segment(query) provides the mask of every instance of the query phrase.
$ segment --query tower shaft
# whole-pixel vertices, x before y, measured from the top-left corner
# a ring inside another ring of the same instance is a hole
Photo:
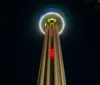
[[[57,24],[49,24],[51,25],[47,25],[46,28],[44,38],[43,46],[42,50],[42,54],[40,64],[40,66],[38,78],[38,84],[36,85],[66,85],[66,80],[65,76],[64,67],[63,61],[61,48],[59,35],[58,32],[58,28]]]

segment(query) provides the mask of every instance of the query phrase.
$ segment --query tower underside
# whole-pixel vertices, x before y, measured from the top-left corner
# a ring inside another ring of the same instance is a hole
[[[43,45],[41,58],[40,65],[39,73],[38,77],[38,81],[37,85],[66,85],[66,81],[64,69],[62,54],[61,48],[59,35],[58,31],[58,27],[57,24],[54,24],[52,23],[48,25],[47,24],[45,32]]]

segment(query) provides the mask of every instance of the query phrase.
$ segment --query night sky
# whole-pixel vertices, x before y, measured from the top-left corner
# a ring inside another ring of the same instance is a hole
[[[87,4],[83,3],[86,1],[82,0],[60,0],[62,1],[56,0],[40,0],[42,1],[36,0],[37,1],[31,0],[17,0],[15,1],[3,1],[3,3],[0,7],[1,11],[0,17],[1,23],[0,29],[2,30],[1,33],[1,41],[0,39],[1,44],[0,63],[1,67],[0,68],[1,72],[0,77],[2,78],[0,83],[2,83],[0,85],[37,85],[37,81],[40,63],[40,59],[42,51],[43,40],[43,36],[38,27],[37,22],[37,18],[39,14],[39,12],[43,11],[44,8],[47,8],[52,6],[62,10],[62,11],[68,19],[67,27],[65,29],[64,33],[60,36],[62,49],[64,63],[65,71],[67,82],[68,85],[100,85],[99,80],[99,64],[98,66],[99,59],[97,59],[96,48],[96,38],[97,40],[96,33],[96,29],[99,29],[99,25],[100,21],[98,17],[99,17],[99,11],[93,7],[97,4],[96,1]]]

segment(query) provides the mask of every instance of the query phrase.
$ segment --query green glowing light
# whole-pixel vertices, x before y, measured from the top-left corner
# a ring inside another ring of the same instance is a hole
[[[50,18],[46,21],[48,22],[45,22],[45,28],[47,24],[55,23],[53,24],[57,23],[57,20],[54,18]]]
[[[47,20],[47,23],[56,23],[58,21],[56,19],[52,18],[51,18]]]

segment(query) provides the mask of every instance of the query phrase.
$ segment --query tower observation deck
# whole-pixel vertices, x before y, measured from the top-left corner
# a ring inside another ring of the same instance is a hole
[[[58,21],[58,19],[53,17],[54,16],[50,17],[49,17],[44,24],[46,25],[44,27],[46,28],[43,29],[45,34],[44,35],[44,40],[43,45],[41,58],[40,63],[40,67],[38,76],[38,80],[37,85],[67,85],[66,82],[64,67],[62,55],[61,46],[60,42],[59,33],[61,30],[59,31],[60,28],[58,27],[60,27]]]

